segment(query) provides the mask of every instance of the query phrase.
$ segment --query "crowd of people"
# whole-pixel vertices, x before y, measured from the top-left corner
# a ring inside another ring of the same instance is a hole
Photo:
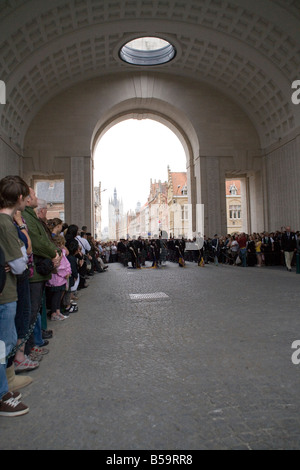
[[[266,266],[285,266],[288,271],[292,272],[292,265],[296,265],[296,254],[300,252],[300,232],[292,232],[290,227],[286,227],[279,231],[268,233],[268,232],[248,234],[242,233],[220,236],[215,234],[213,238],[204,237],[203,246],[201,250],[201,257],[206,265],[212,261],[215,265],[226,264],[245,267],[249,266],[251,267],[255,266],[259,267]],[[193,254],[187,253],[187,258],[191,261],[196,261],[197,255],[197,251]]]
[[[291,232],[290,226],[280,232],[247,235],[243,233],[234,235],[207,237],[202,240],[166,239],[161,236],[153,239],[137,239],[102,242],[95,239],[85,226],[80,229],[76,224],[67,225],[60,218],[47,219],[47,202],[38,199],[33,189],[20,176],[8,176],[0,180],[0,416],[19,416],[27,413],[30,409],[21,400],[21,394],[19,390],[32,382],[29,372],[39,367],[42,359],[49,351],[47,347],[53,335],[53,331],[48,328],[48,322],[67,320],[70,315],[78,311],[78,291],[88,288],[89,277],[108,271],[109,263],[121,263],[126,267],[139,268],[146,267],[146,262],[150,262],[150,267],[157,268],[164,266],[167,261],[177,263],[181,267],[185,266],[186,261],[195,262],[201,267],[211,262],[218,266],[219,263],[246,266],[262,266],[285,265],[290,272],[295,261],[295,252],[300,253],[300,233]]]
[[[99,243],[87,232],[87,228],[64,224],[59,218],[47,219],[47,202],[38,199],[33,189],[19,176],[7,176],[0,181],[0,416],[18,416],[26,414],[30,408],[22,402],[19,390],[32,382],[29,372],[39,367],[44,355],[49,353],[48,345],[54,331],[48,328],[48,324],[53,321],[65,321],[72,314],[78,311],[78,291],[87,288],[89,278],[97,273],[105,272],[108,266],[103,259],[105,252]]]
[[[122,239],[117,243],[112,243],[117,253],[112,256],[107,256],[111,247],[111,242],[105,247],[106,251],[107,262],[118,261],[124,265],[136,268],[145,266],[146,261],[152,262],[152,267],[164,266],[167,261],[178,263],[180,267],[184,266],[186,261],[195,262],[202,266],[211,263],[216,265],[223,264],[246,267],[251,266],[285,266],[288,271],[292,271],[292,265],[296,265],[296,254],[300,252],[300,233],[291,231],[290,226],[280,231],[269,233],[254,233],[250,235],[243,233],[221,236],[215,235],[211,238],[205,237],[191,240],[181,239],[165,239],[160,236],[153,239],[144,239],[140,237],[135,240],[128,240]]]

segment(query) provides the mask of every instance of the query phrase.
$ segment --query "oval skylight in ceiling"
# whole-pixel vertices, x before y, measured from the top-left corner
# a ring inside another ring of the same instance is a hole
[[[130,41],[123,46],[120,51],[120,56],[122,60],[132,65],[149,66],[164,64],[172,60],[176,54],[176,49],[172,44],[165,40],[158,37],[141,37]]]

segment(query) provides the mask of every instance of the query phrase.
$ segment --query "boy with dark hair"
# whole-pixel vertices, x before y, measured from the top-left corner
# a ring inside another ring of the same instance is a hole
[[[29,192],[29,188],[25,181],[18,176],[7,176],[0,181],[0,244],[4,252],[6,267],[6,282],[3,290],[0,296],[0,416],[17,416],[25,414],[29,411],[28,407],[19,401],[20,393],[16,391],[10,392],[7,380],[6,373],[7,358],[17,343],[17,336],[15,324],[15,319],[17,303],[17,294],[16,279],[15,275],[23,273],[27,267],[27,256],[25,247],[19,238],[17,229],[13,222],[14,213],[18,210],[24,211]]]

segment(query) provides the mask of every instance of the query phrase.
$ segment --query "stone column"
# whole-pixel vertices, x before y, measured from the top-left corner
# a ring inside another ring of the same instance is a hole
[[[83,225],[87,225],[88,229],[93,233],[92,200],[92,190],[93,192],[91,177],[91,171],[90,167],[91,163],[91,158],[89,157],[71,157],[70,166],[70,195],[69,193],[70,201],[70,206],[69,223],[78,225],[80,230]]]
[[[217,233],[219,235],[225,235],[227,230],[226,215],[225,179],[225,175],[220,170],[220,164],[219,157],[201,157],[201,173],[202,195],[202,200],[204,204],[204,225],[205,235],[210,236],[210,237]]]

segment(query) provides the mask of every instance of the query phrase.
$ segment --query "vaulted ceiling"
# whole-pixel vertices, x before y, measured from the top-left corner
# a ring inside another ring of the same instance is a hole
[[[6,83],[7,105],[0,105],[0,118],[1,134],[20,147],[31,120],[44,103],[61,91],[78,82],[94,77],[131,71],[139,73],[148,69],[126,64],[119,59],[118,52],[121,45],[138,36],[159,36],[172,42],[177,50],[177,57],[168,64],[152,67],[150,71],[168,73],[172,76],[188,77],[211,84],[229,96],[243,108],[263,137],[265,147],[271,144],[300,125],[300,109],[291,102],[291,83],[300,77],[300,0],[43,0],[0,0],[0,79]]]

